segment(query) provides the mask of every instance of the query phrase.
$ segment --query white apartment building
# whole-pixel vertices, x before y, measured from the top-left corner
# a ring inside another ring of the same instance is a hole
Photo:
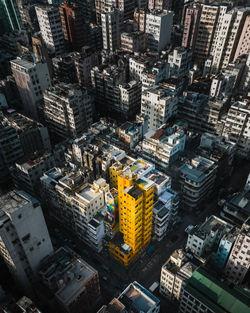
[[[169,118],[175,116],[177,112],[178,97],[176,92],[158,85],[153,87],[142,92],[141,105],[141,114],[147,115],[149,119],[149,123],[148,126],[149,130],[153,129],[158,128],[167,122]]]
[[[51,86],[51,79],[49,73],[48,67],[46,63],[39,62],[35,63],[19,58],[11,61],[11,67],[12,71],[23,105],[24,110],[27,115],[32,117],[35,119],[39,119],[38,107],[42,101],[43,97],[43,91]]]
[[[150,50],[159,52],[167,48],[167,47],[170,43],[172,30],[173,20],[173,11],[169,11],[165,10],[161,11],[157,10],[146,15],[146,31],[145,29],[146,37],[146,47]]]
[[[44,93],[44,110],[45,120],[48,127],[50,131],[54,133],[63,138],[73,138],[81,136],[83,131],[87,129],[93,121],[92,101],[88,93],[86,88],[80,87],[76,84],[66,84],[60,83],[48,89]]]
[[[119,92],[118,101],[115,101],[112,109],[113,109],[117,112],[118,112],[122,115],[127,118],[131,117],[135,117],[133,116],[140,111],[141,95],[141,83],[137,81],[131,81],[126,84],[120,84],[118,87]]]
[[[40,205],[38,201],[22,191],[12,191],[0,197],[1,208],[0,213],[0,253],[13,276],[26,292],[31,292],[31,284],[35,282],[40,264],[41,260],[54,251],[53,248],[48,231]]]
[[[239,234],[237,237],[228,259],[225,270],[225,272],[227,279],[235,284],[239,284],[242,282],[250,267],[250,218],[248,218],[242,226]]]
[[[88,224],[87,230],[87,234],[86,239],[88,243],[88,245],[92,247],[97,253],[101,252],[103,244],[103,239],[105,235],[104,226],[104,221],[105,213],[103,212],[98,212],[90,221]]]
[[[169,230],[170,226],[173,226],[176,222],[178,212],[179,202],[179,198],[176,192],[174,191],[169,187],[158,197],[160,198],[154,202],[153,213],[153,225],[152,230],[155,237],[157,241],[161,241],[165,236],[167,231]]]
[[[160,286],[160,293],[164,296],[168,298],[173,298],[179,300],[182,292],[187,280],[191,277],[193,273],[198,267],[204,263],[204,260],[190,253],[186,253],[182,250],[175,250],[170,257],[162,267],[161,269]]]
[[[199,257],[210,250],[215,244],[218,246],[220,241],[224,234],[228,232],[232,229],[232,225],[221,219],[213,215],[209,216],[211,217],[207,217],[204,223],[195,227],[190,231],[188,235],[188,239],[186,244],[186,248]]]
[[[237,151],[238,154],[244,157],[249,157],[250,149],[250,103],[246,100],[245,102],[241,101],[236,102],[232,104],[227,114],[225,125],[223,131],[223,136],[225,137],[234,143],[236,143]]]
[[[180,78],[188,74],[188,72],[190,68],[190,64],[192,55],[191,51],[186,49],[183,47],[178,47],[176,48],[170,52],[168,56],[169,72],[169,77]]]
[[[43,198],[52,206],[50,214],[66,227],[67,227],[77,235],[81,240],[85,240],[88,243],[86,236],[88,232],[88,225],[94,217],[105,205],[105,192],[109,192],[109,186],[104,179],[100,178],[91,185],[85,182],[81,173],[77,172],[74,172],[63,174],[61,170],[54,168],[45,173],[41,178],[41,182],[43,191]]]
[[[42,5],[40,6],[36,6],[36,13],[40,29],[41,34],[45,44],[50,52],[55,55],[59,55],[65,52],[64,39],[64,35],[62,30],[62,26],[59,12],[59,8],[55,6]]]
[[[157,62],[152,65],[154,66],[147,68],[144,72],[143,71],[141,76],[142,86],[142,91],[143,91],[152,87],[165,79],[168,79],[169,77],[169,65],[167,62],[163,61],[157,61]]]
[[[122,17],[122,13],[120,10],[113,8],[109,8],[106,12],[101,14],[102,33],[103,41],[103,49],[107,50],[114,51],[120,47],[120,39],[121,29]]]
[[[235,50],[240,37],[245,18],[248,12],[249,12],[249,8],[241,8],[237,7],[228,12],[227,13],[225,7],[220,8],[220,15],[218,20],[218,24],[216,30],[212,47],[212,53],[213,57],[212,70],[213,73],[217,73],[221,68],[225,68],[234,58]]]
[[[220,75],[218,75],[212,79],[209,96],[213,98],[214,97],[226,96],[230,96],[231,95],[235,84],[236,78],[236,77],[237,76],[228,74],[229,75],[218,74]]]
[[[197,209],[198,205],[207,197],[209,196],[212,191],[214,187],[214,183],[216,178],[217,165],[212,161],[208,159],[201,156],[198,156],[187,162],[180,167],[180,177],[179,181],[181,186],[182,204],[184,207],[190,209],[190,210]]]
[[[129,59],[129,79],[132,80],[141,81],[142,83],[144,72],[148,66],[149,62],[150,61],[146,58],[137,56],[131,56]]]
[[[152,160],[159,166],[165,169],[170,164],[177,159],[181,152],[183,152],[185,147],[186,137],[183,130],[176,127],[168,127],[166,124],[158,129],[153,129],[146,133],[143,140],[141,144],[142,150],[141,152],[146,159]]]

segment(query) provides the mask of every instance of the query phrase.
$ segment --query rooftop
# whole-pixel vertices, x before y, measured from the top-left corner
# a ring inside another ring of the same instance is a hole
[[[187,176],[187,178],[193,181],[197,182],[201,182],[210,172],[212,170],[215,168],[215,163],[212,161],[201,156],[198,156],[184,164],[180,167],[182,173]]]
[[[97,313],[120,313],[125,311],[125,306],[116,298],[114,298],[109,304],[102,307]]]
[[[169,271],[174,275],[178,275],[183,279],[187,279],[191,277],[193,273],[197,268],[203,264],[203,259],[201,259],[190,253],[186,253],[181,250],[175,250],[167,261],[162,267]]]
[[[63,303],[68,304],[74,301],[73,299],[78,297],[83,291],[85,289],[85,285],[88,280],[94,275],[98,272],[91,267],[87,264],[87,263],[80,259],[75,259],[71,264],[71,266],[70,271],[67,271],[68,278],[63,286],[63,287],[56,292],[56,297],[60,299]]]
[[[129,195],[137,200],[142,196],[142,192],[138,187],[134,186],[131,186],[127,188],[123,191],[128,194],[129,194]]]
[[[61,247],[54,253],[50,256],[46,257],[43,261],[39,272],[42,277],[45,284],[46,284],[47,280],[55,281],[56,285],[56,295],[61,301],[67,305],[68,303],[72,302],[74,298],[78,297],[81,292],[83,291],[85,284],[93,275],[97,274],[97,271],[84,261],[76,256],[73,251],[68,248]],[[52,289],[54,287],[48,286]]]
[[[147,312],[160,303],[160,300],[157,298],[146,289],[137,282],[133,282],[124,290],[118,298],[119,301],[123,304],[124,304],[127,309],[132,311],[136,313],[143,312]]]
[[[153,170],[145,174],[144,176],[152,181],[157,185],[161,185],[163,183],[167,183],[171,184],[171,180],[170,176],[167,175],[155,169],[153,169]]]
[[[19,66],[24,68],[27,69],[33,69],[31,68],[35,67],[35,63],[28,61],[24,59],[22,59],[18,57],[19,58],[14,59],[16,60],[11,60],[11,64],[19,65]]]
[[[194,235],[202,239],[204,239],[213,232],[214,233],[218,231],[222,231],[225,229],[229,230],[233,227],[232,226],[223,220],[213,215],[210,216],[210,217],[206,219],[206,220],[201,226],[193,228],[190,232],[190,235]]]
[[[249,312],[250,302],[250,294],[244,291],[244,289],[237,287],[231,288],[224,284],[208,273],[202,268],[200,268],[194,272],[192,276],[188,281],[185,290],[189,292],[208,307],[215,312],[220,313],[228,312],[229,313]]]
[[[25,205],[31,202],[24,192],[14,190],[0,197],[1,208],[0,215],[0,216],[4,215],[2,211],[6,212],[8,215],[8,213],[12,213],[23,207]]]

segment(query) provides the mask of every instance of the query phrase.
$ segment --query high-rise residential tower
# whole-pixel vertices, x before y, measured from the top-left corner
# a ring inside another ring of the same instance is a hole
[[[22,24],[20,14],[16,0],[0,0],[0,16],[3,23],[4,29],[7,31],[11,31],[17,29],[21,30],[20,29],[22,28]]]
[[[61,21],[58,7],[51,6],[47,5],[36,6],[36,12],[41,34],[45,43],[51,54],[58,55],[62,54],[65,50],[64,42],[64,38],[63,34]]]
[[[92,102],[90,97],[88,94],[86,89],[82,88],[75,84],[64,84],[62,83],[48,89],[44,93],[44,110],[45,120],[47,124],[49,130],[60,137],[65,138],[74,138],[78,136],[81,136],[83,131],[92,123],[93,116],[92,107]]]
[[[31,198],[29,195],[22,191],[11,191],[0,198],[1,205],[0,216],[0,252],[12,275],[23,288],[25,290],[30,291],[31,284],[35,282],[37,278],[37,272],[39,268],[41,260],[53,252],[53,248],[47,228],[39,202],[35,198]]]
[[[43,91],[51,86],[51,82],[50,75],[48,69],[47,63],[38,62],[34,63],[20,58],[11,61],[11,67],[12,71],[23,105],[24,110],[28,116],[30,116],[36,119],[39,119],[39,114],[38,109],[41,102],[43,98]]]
[[[129,266],[150,243],[152,231],[152,221],[154,198],[154,182],[144,177],[143,175],[149,172],[154,166],[142,160],[138,159],[132,163],[122,171],[119,169],[120,174],[117,177],[119,212],[119,231],[111,241],[110,244],[110,252],[113,257],[124,266]]]
[[[186,11],[184,22],[184,28],[182,40],[182,45],[183,47],[191,49],[193,52],[195,45],[195,43],[197,35],[201,12],[201,5],[199,4],[193,4],[193,5],[187,8]]]
[[[122,18],[122,12],[117,9],[112,8],[107,11],[106,12],[101,14],[102,31],[103,39],[103,49],[107,50],[114,51],[120,47],[120,37]]]
[[[173,12],[171,11],[164,10],[162,11],[154,11],[151,13],[147,14],[146,21],[146,47],[151,50],[159,52],[167,48],[167,45],[170,44],[172,28],[173,20]]]
[[[85,21],[84,13],[80,4],[76,2],[70,1],[66,1],[61,5],[59,10],[62,24],[62,29],[64,34],[64,38],[67,49],[75,51],[81,51],[81,49],[87,42],[88,36],[87,25]]]

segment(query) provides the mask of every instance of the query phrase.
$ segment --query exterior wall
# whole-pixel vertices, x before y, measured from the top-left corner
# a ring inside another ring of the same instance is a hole
[[[191,294],[185,290],[184,290],[181,296],[179,311],[179,313],[215,313],[217,312],[210,309],[210,308],[206,306],[203,302],[200,301],[195,297]]]
[[[39,197],[40,185],[40,177],[47,171],[55,166],[54,156],[50,154],[45,155],[41,157],[41,160],[32,160],[31,163],[34,162],[34,166],[30,166],[29,162],[22,164],[16,163],[14,167],[11,169],[11,173],[13,181],[17,189],[24,190],[29,194],[33,196]]]
[[[188,8],[187,7],[184,24],[184,29],[182,41],[182,47],[188,48],[192,50],[193,51],[194,49],[197,35],[200,17],[201,11],[201,7],[198,5],[193,5],[192,7]]]
[[[74,138],[81,135],[84,130],[92,123],[92,101],[86,90],[79,89],[76,85],[69,85],[65,86],[61,85],[56,85],[50,89],[46,90],[44,94],[44,109],[45,119],[49,129],[53,132],[59,136],[63,138]],[[65,93],[66,86],[69,91],[69,93]]]
[[[146,47],[150,49],[151,50],[160,52],[161,51],[166,48],[169,43],[170,43],[171,35],[173,20],[173,12],[171,11],[164,11],[158,15],[157,13],[153,13],[147,14],[146,23]]]
[[[170,72],[169,76],[172,77],[179,78],[184,76],[187,75],[190,67],[191,55],[191,53],[183,48],[175,48],[168,56],[168,62],[170,66],[169,71]]]
[[[80,51],[83,46],[87,43],[87,30],[86,25],[84,21],[84,14],[82,8],[79,4],[72,2],[74,3],[63,3],[60,7],[59,11],[62,24],[62,29],[64,36],[65,43],[67,48],[73,51]]]
[[[223,269],[226,263],[230,253],[231,249],[233,245],[233,242],[227,240],[226,235],[221,239],[220,244],[216,253],[215,262],[215,263],[218,268]]]
[[[103,12],[101,16],[102,26],[103,45],[103,49],[107,50],[114,51],[120,47],[120,38],[121,18],[121,12],[116,9],[112,9],[108,12],[104,13]]]
[[[237,46],[233,61],[235,62],[238,57],[243,54],[249,54],[250,50],[250,16],[248,15],[245,20],[243,28],[241,32],[240,38]]]
[[[177,111],[178,96],[175,92],[171,92],[167,89],[165,93],[163,88],[154,87],[151,89],[146,90],[142,93],[141,108],[141,113],[147,115],[149,119],[149,123],[148,126],[149,130],[160,127],[167,122],[170,117],[176,115]]]
[[[159,10],[161,11],[167,9],[167,10],[171,10],[172,6],[172,0],[149,0],[148,3],[148,8],[150,11]]]
[[[161,273],[160,284],[160,293],[164,296],[170,298],[174,297],[175,298],[178,300],[180,299],[180,296],[183,289],[184,279],[181,278],[166,269],[167,268],[162,267]]]
[[[200,63],[204,63],[209,56],[210,54],[213,39],[216,25],[219,13],[220,8],[219,6],[203,5],[202,4],[202,9],[201,14],[197,37],[196,39],[194,52],[193,56],[196,61]],[[204,28],[206,29],[205,34],[204,32]]]
[[[62,54],[65,50],[64,42],[64,38],[62,28],[59,11],[58,7],[44,6],[38,7],[37,5],[36,10],[36,12],[42,37],[49,51],[53,54],[58,55]]]
[[[24,153],[19,139],[17,131],[6,123],[6,124],[1,125],[1,114],[0,116],[0,182],[4,182],[4,180],[8,177],[9,173],[9,169],[8,168],[12,165],[19,159],[23,157]]]
[[[1,0],[0,7],[0,14],[4,27],[5,30],[8,31],[12,31],[16,29],[17,29],[21,30],[22,26],[20,14],[18,6],[16,1],[14,0]]]
[[[33,118],[38,119],[39,117],[37,104],[42,101],[43,96],[42,92],[51,86],[51,82],[47,64],[45,63],[34,63],[32,67],[30,62],[24,61],[23,66],[21,60],[17,59],[11,62],[11,66],[14,78],[17,85],[18,89],[26,114],[33,117]]]
[[[242,25],[245,18],[245,14],[246,14],[245,10],[239,9],[238,8],[224,14],[223,18],[219,18],[217,26],[218,30],[215,34],[212,52],[213,56],[213,61],[212,66],[214,74],[215,73],[222,68],[225,68],[229,63],[229,62],[233,61],[236,45],[239,49],[238,39],[242,33]]]
[[[242,282],[250,267],[250,257],[249,259],[250,251],[250,237],[248,232],[248,234],[243,231],[238,235],[233,247],[228,259],[225,270],[225,272],[227,279],[235,284],[239,284]]]
[[[248,157],[250,149],[250,105],[245,102],[237,102],[232,104],[228,112],[226,119],[225,125],[223,131],[223,135],[228,139],[237,145],[237,154],[244,157]]]
[[[144,41],[144,33],[142,32],[134,32],[132,33],[122,33],[121,36],[121,50],[126,51],[130,53],[138,52],[142,52],[144,49],[145,44]]]
[[[8,222],[0,227],[0,252],[12,274],[23,287],[26,290],[30,288],[30,283],[34,282],[41,260],[54,251],[53,249],[50,238],[41,208],[37,200],[34,199],[30,200],[24,205],[11,212],[7,212],[6,217]],[[12,232],[9,231],[12,226]]]

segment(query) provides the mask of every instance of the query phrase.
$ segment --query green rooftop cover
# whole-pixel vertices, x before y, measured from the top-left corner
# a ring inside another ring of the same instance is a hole
[[[246,292],[241,288],[237,287],[231,288],[206,272],[203,268],[200,268],[194,272],[192,276],[189,280],[185,290],[191,294],[207,306],[212,310],[217,313],[250,313],[250,294]]]

